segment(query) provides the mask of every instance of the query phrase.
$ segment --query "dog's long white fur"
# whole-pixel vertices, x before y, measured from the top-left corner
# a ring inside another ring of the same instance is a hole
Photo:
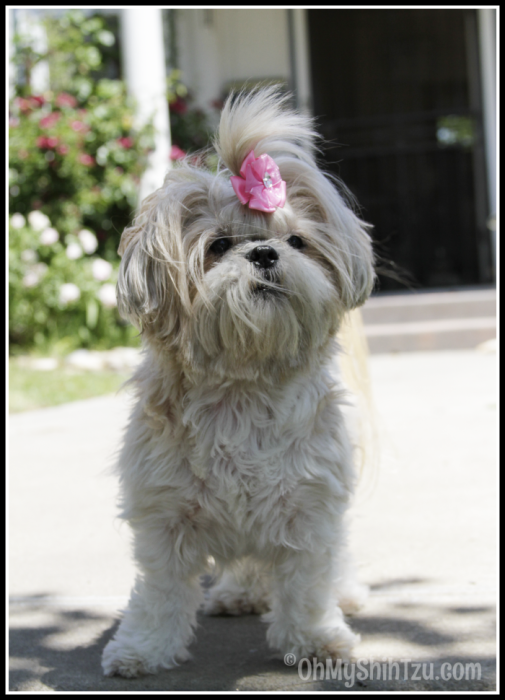
[[[353,580],[346,555],[344,518],[355,484],[353,456],[340,408],[346,395],[329,371],[336,349],[334,339],[345,313],[366,301],[374,282],[372,246],[367,229],[315,161],[315,133],[311,119],[293,112],[275,89],[265,88],[230,98],[223,110],[216,148],[221,164],[216,174],[187,162],[169,172],[162,187],[145,201],[132,227],[124,231],[119,252],[123,255],[118,284],[118,302],[121,313],[143,330],[144,360],[132,380],[138,395],[118,462],[122,515],[131,525],[139,574],[119,629],[103,652],[103,672],[130,677],[172,667],[187,658],[198,607],[203,601],[199,580],[213,559],[219,576],[204,605],[208,613],[264,612],[269,644],[281,653],[348,659],[357,638],[344,620],[342,609],[354,608],[363,590]],[[229,181],[250,151],[273,156],[287,185],[287,204],[272,214],[249,210],[237,200]],[[266,275],[246,257],[259,245],[270,245],[278,255],[273,275]],[[227,238],[231,247],[220,257],[209,248],[218,238]],[[301,238],[304,248],[291,246],[292,235]]]

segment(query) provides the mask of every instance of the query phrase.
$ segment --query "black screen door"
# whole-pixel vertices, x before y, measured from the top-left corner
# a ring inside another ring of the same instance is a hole
[[[478,284],[491,281],[490,257],[486,226],[486,190],[475,10],[429,9],[381,10],[316,10],[308,11],[314,113],[324,137],[331,143],[325,152],[327,168],[342,178],[362,206],[362,217],[374,225],[374,236],[380,252],[411,273],[421,287],[446,287]],[[401,285],[388,278],[381,278],[380,290],[396,289]]]

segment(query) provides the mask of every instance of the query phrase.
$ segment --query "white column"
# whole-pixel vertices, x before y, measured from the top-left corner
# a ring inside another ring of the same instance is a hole
[[[310,70],[310,60],[307,9],[303,8],[295,8],[292,10],[293,16],[293,35],[292,39],[294,47],[294,56],[296,75],[296,83],[297,105],[299,109],[310,113],[312,110],[312,96]]]
[[[480,8],[477,11],[479,39],[479,47],[481,70],[484,134],[487,170],[488,190],[488,200],[489,210],[492,217],[496,215],[496,83],[496,10]],[[495,260],[496,250],[496,231],[490,228],[492,251]]]
[[[20,34],[28,38],[33,49],[36,53],[45,54],[47,50],[47,38],[40,11],[33,9],[17,9],[8,11],[17,13],[13,17],[16,31]],[[38,95],[49,89],[49,67],[46,61],[41,61],[33,67],[30,77],[30,90],[31,94]]]
[[[171,144],[168,106],[166,96],[166,78],[161,10],[153,7],[132,7],[121,11],[122,45],[122,58],[125,77],[129,93],[135,98],[137,105],[137,125],[144,125],[152,116],[155,130],[155,151],[150,155],[149,166],[141,181],[139,204],[147,196],[160,187],[167,172],[171,166],[169,157]]]

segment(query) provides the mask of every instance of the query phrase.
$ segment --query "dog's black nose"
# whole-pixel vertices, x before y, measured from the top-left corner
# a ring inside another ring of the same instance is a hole
[[[251,263],[260,268],[267,269],[273,267],[276,263],[279,257],[277,251],[272,247],[268,245],[259,245],[247,254],[246,257]]]

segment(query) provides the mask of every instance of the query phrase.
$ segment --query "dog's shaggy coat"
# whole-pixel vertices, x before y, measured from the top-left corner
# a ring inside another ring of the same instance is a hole
[[[344,620],[342,610],[351,610],[362,592],[350,576],[346,562],[344,517],[354,485],[353,455],[340,408],[345,395],[328,370],[335,354],[334,338],[345,313],[366,301],[374,282],[372,246],[366,227],[315,163],[315,134],[310,119],[289,109],[277,91],[267,88],[229,98],[224,108],[215,147],[221,164],[217,174],[186,162],[169,172],[162,187],[147,199],[132,227],[124,231],[120,248],[122,259],[117,291],[120,312],[143,330],[144,358],[133,379],[138,394],[119,460],[122,513],[134,532],[134,551],[139,571],[131,599],[118,630],[103,652],[103,672],[128,677],[170,668],[187,658],[197,611],[203,600],[199,579],[213,558],[220,577],[204,602],[207,613],[265,613],[270,647],[300,657],[347,659],[357,639]],[[287,204],[273,213],[255,211],[240,203],[230,183],[249,151],[273,157],[287,186]]]

